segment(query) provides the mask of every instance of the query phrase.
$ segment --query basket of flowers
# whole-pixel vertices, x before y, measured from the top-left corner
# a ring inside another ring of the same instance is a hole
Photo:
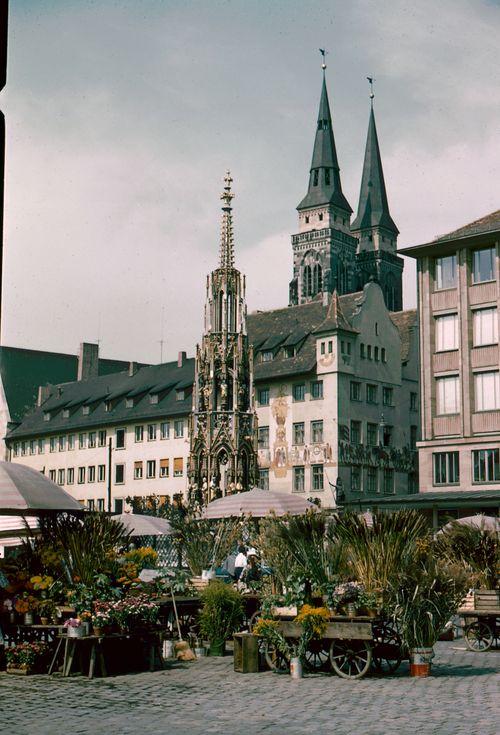
[[[46,643],[37,641],[19,643],[15,647],[7,648],[5,653],[7,664],[7,673],[14,674],[27,675],[35,673],[44,673],[47,665],[50,652],[50,648]]]

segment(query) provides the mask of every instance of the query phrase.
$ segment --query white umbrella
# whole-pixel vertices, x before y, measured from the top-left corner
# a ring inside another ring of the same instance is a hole
[[[301,515],[310,510],[317,510],[317,506],[301,497],[287,493],[273,492],[255,488],[249,491],[233,494],[210,502],[202,513],[202,518],[213,519],[250,515],[254,517],[263,517],[273,513],[278,516],[289,515]]]
[[[453,526],[453,522],[463,525],[479,528],[483,530],[500,532],[500,521],[498,517],[486,516],[482,514],[477,514],[477,515],[460,518],[446,524],[442,529],[442,531],[450,530]]]
[[[171,535],[173,532],[172,526],[167,519],[153,516],[139,514],[121,513],[123,514],[114,515],[113,519],[123,524],[131,536],[154,536]]]
[[[81,504],[60,487],[38,471],[21,464],[6,462],[0,462],[0,515],[35,515],[49,511],[67,511],[71,512],[83,510]]]

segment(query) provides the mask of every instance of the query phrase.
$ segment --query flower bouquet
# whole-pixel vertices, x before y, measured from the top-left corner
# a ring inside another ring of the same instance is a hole
[[[330,600],[329,600],[331,607],[335,609],[342,608],[347,615],[352,616],[356,615],[357,608],[359,604],[360,597],[364,591],[363,585],[357,582],[351,581],[337,584],[330,595]]]
[[[96,600],[93,604],[93,611],[91,617],[91,619],[94,635],[99,636],[104,635],[105,629],[109,627],[114,623],[115,619],[112,603],[102,600]]]

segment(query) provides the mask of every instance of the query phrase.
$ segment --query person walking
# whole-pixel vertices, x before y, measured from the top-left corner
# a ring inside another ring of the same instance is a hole
[[[239,545],[238,549],[238,553],[235,560],[234,573],[234,577],[236,582],[239,580],[242,573],[247,564],[246,547],[243,545]]]

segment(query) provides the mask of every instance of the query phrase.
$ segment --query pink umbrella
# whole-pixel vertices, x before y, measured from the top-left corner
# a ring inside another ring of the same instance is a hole
[[[258,488],[249,491],[233,494],[210,502],[202,513],[202,517],[208,519],[216,519],[249,515],[253,517],[263,517],[273,513],[278,516],[289,515],[301,515],[310,510],[317,511],[317,506],[302,497],[284,492],[272,492]]]

